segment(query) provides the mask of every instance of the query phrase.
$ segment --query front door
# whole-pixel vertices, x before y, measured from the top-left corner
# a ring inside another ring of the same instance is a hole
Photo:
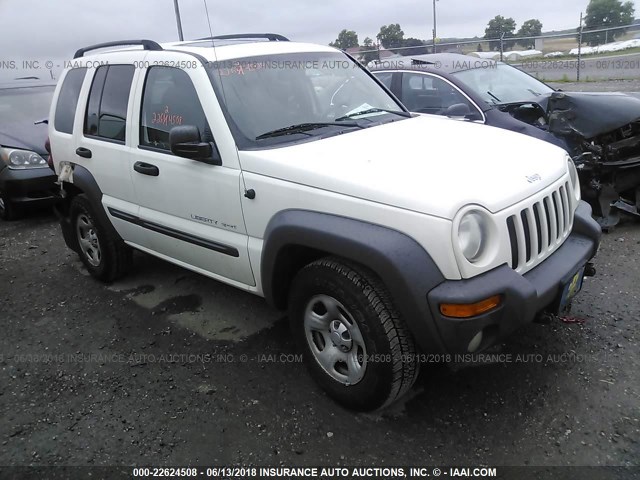
[[[135,114],[138,127],[133,135],[137,148],[130,165],[134,186],[140,207],[139,214],[141,223],[149,232],[147,249],[177,263],[228,282],[254,287],[255,283],[248,256],[248,240],[240,202],[241,178],[236,149],[221,148],[222,165],[213,165],[173,155],[170,150],[169,133],[174,126],[192,125],[198,127],[203,141],[216,141],[216,124],[220,125],[219,117],[210,112],[215,97],[204,68],[186,69],[163,66],[152,66],[144,70],[134,104],[139,106]],[[152,52],[146,64],[154,64]]]

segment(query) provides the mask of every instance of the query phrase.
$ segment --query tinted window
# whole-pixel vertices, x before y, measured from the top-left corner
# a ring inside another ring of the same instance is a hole
[[[462,104],[467,106],[470,113],[478,111],[473,105],[459,90],[449,83],[435,76],[418,73],[408,73],[404,72],[402,80],[402,101],[408,109],[415,112],[442,115],[447,115],[449,107]]]
[[[98,129],[100,105],[101,98],[108,67],[99,67],[96,72],[93,79],[87,106],[87,115],[85,120],[84,133],[88,135],[98,135]]]
[[[87,108],[87,115],[85,121],[85,134],[124,142],[125,138],[127,112],[129,97],[135,68],[131,65],[116,65],[114,66],[103,66],[98,68],[93,80]]]
[[[66,76],[60,91],[56,107],[54,123],[54,127],[57,131],[70,134],[73,132],[74,121],[80,90],[86,74],[86,68],[77,68],[69,71]]]
[[[374,73],[377,79],[381,81],[388,89],[391,89],[393,74],[392,72],[382,72],[378,73]]]
[[[174,126],[189,125],[197,126],[204,141],[212,141],[209,127],[203,110],[194,87],[187,73],[180,69],[167,67],[152,67],[148,72],[145,84],[142,106],[140,126],[140,145],[153,147],[169,151],[169,132]]]

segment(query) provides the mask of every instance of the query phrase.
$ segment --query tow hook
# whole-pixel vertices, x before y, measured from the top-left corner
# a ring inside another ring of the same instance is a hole
[[[596,269],[593,263],[587,263],[585,267],[584,274],[585,277],[592,277],[596,275]]]

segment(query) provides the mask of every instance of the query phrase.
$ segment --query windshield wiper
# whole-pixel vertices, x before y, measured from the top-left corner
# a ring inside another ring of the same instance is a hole
[[[364,128],[366,127],[355,122],[316,122],[314,123],[304,123],[293,125],[267,132],[256,137],[255,140],[258,140],[299,133],[305,133],[311,130],[317,129],[329,126],[351,127],[358,128]]]
[[[495,96],[492,92],[488,91],[487,94],[491,96],[493,99],[499,103],[501,102],[499,98]]]
[[[351,113],[347,115],[338,118],[334,121],[338,122],[346,120],[362,115],[374,113],[379,113],[381,112],[393,114],[409,118],[411,117],[411,113],[403,111],[398,111],[390,110],[379,108],[371,108],[369,109]]]

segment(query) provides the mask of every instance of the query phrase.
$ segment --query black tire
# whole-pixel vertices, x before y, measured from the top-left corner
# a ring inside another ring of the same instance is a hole
[[[77,249],[75,249],[84,265],[92,276],[104,282],[111,282],[121,277],[127,273],[132,263],[132,250],[123,241],[101,222],[89,200],[85,195],[81,194],[73,198],[70,207],[70,215],[71,225]],[[93,245],[93,253],[82,245],[83,240]]]
[[[0,219],[7,221],[16,220],[20,216],[20,211],[16,205],[4,195],[5,194],[0,193]]]
[[[289,316],[294,336],[300,347],[310,372],[319,385],[335,400],[348,408],[363,411],[370,411],[387,406],[405,394],[415,383],[419,369],[413,337],[398,314],[384,285],[374,274],[364,267],[332,257],[318,260],[304,267],[296,276],[293,282],[289,299]],[[316,327],[334,317],[329,311],[336,311],[340,312],[329,324],[327,332],[307,326],[307,320]],[[362,359],[358,364],[352,364],[355,358]],[[334,360],[344,354],[346,360]],[[350,326],[352,321],[356,324],[357,330]],[[327,338],[333,339],[331,344],[327,344]],[[349,330],[344,337],[344,329]]]

